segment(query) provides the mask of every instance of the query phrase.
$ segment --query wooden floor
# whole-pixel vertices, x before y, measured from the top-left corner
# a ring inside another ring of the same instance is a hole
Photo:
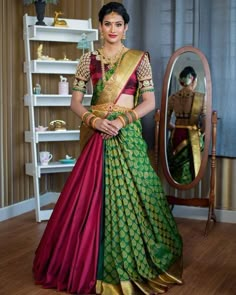
[[[196,221],[185,219],[178,219],[177,222],[184,241],[184,272],[183,276],[184,282],[184,286],[176,286],[169,290],[168,295],[232,295],[236,294],[236,224],[230,224],[216,223],[207,237],[203,236],[205,224],[205,221]],[[31,270],[34,253],[45,227],[46,223],[36,223],[34,217],[34,213],[30,212],[19,217],[6,221],[0,223],[0,295],[30,295],[67,294],[50,290],[46,290],[34,284]]]

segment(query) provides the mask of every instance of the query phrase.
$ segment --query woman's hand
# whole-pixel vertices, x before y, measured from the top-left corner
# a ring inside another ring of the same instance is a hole
[[[95,125],[94,127],[98,130],[101,131],[101,135],[103,139],[109,139],[113,137],[114,136],[118,135],[119,130],[123,127],[122,122],[118,119],[112,120],[112,121],[105,119],[98,119],[100,120],[96,120]]]

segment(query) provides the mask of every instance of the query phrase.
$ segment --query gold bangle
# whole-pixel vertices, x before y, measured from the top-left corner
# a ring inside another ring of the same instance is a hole
[[[117,117],[119,120],[120,118],[120,120],[122,123],[123,127],[127,126],[126,125],[126,123],[123,117],[121,115]]]
[[[88,111],[86,111],[86,113],[85,111],[81,117],[81,119],[84,123],[85,120],[84,117],[86,117],[90,114],[92,114]]]
[[[132,112],[128,112],[125,114],[129,122],[129,124],[133,122],[133,117],[131,113]]]
[[[96,121],[100,119],[100,117],[94,117],[92,118],[90,123],[92,128],[95,129],[96,129],[95,126]]]
[[[92,118],[96,117],[94,114],[90,113],[90,114],[87,118],[86,116],[85,123],[88,125],[86,126],[90,126],[90,121],[91,123]]]
[[[139,118],[139,116],[137,112],[133,109],[133,110],[130,111],[135,115],[137,121]]]

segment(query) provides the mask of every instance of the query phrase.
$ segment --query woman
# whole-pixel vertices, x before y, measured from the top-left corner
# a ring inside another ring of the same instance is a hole
[[[176,182],[183,184],[191,183],[197,175],[200,168],[201,160],[201,152],[204,146],[205,113],[204,98],[204,94],[195,91],[197,83],[197,75],[195,71],[191,66],[186,66],[181,72],[179,76],[179,81],[182,89],[168,98],[168,116],[167,120],[171,134],[168,145],[168,163],[171,175]],[[173,125],[171,117],[174,112],[175,116],[175,122]]]
[[[78,294],[155,294],[165,292],[171,283],[181,284],[181,268],[182,242],[159,181],[149,162],[146,145],[142,137],[140,118],[155,108],[155,100],[151,69],[147,53],[128,49],[121,44],[128,27],[129,17],[123,5],[115,2],[110,2],[102,7],[99,13],[99,28],[104,40],[104,46],[99,50],[82,55],[76,72],[71,105],[72,110],[82,119],[81,138],[84,148],[59,198],[36,253],[33,270],[36,281],[46,287]],[[86,82],[91,78],[93,85],[93,96],[90,111],[83,107],[82,101],[86,88]],[[140,93],[143,99],[139,106],[137,101]]]

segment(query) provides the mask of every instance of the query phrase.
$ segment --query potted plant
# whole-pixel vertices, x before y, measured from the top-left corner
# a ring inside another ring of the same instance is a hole
[[[36,12],[38,21],[37,20],[36,25],[46,25],[43,20],[44,18],[45,11],[45,7],[47,3],[55,4],[55,5],[60,1],[58,0],[23,0],[23,3],[26,5],[30,5],[28,4],[34,3],[35,5]]]

